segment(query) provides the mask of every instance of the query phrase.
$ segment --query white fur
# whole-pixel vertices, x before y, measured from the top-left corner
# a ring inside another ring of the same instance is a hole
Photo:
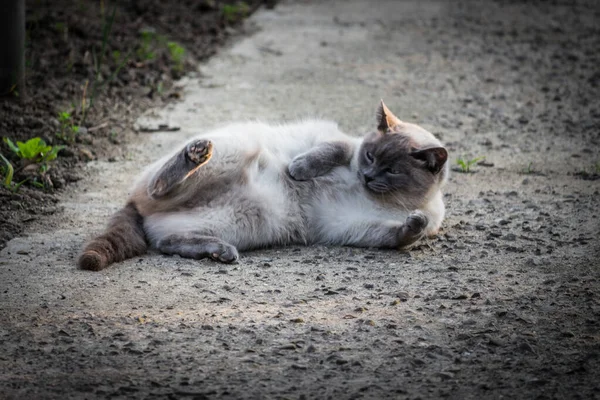
[[[352,144],[356,151],[363,140],[345,135],[333,121],[309,120],[285,125],[269,125],[258,122],[233,124],[197,136],[191,140],[204,138],[213,141],[213,158],[190,179],[198,179],[198,186],[210,171],[229,176],[244,172],[246,180],[232,184],[213,206],[199,206],[188,210],[157,212],[144,216],[144,227],[150,243],[155,246],[163,238],[172,234],[185,235],[196,231],[211,232],[242,250],[297,241],[301,242],[346,245],[369,245],[364,236],[380,229],[384,231],[391,226],[403,224],[412,210],[403,207],[402,198],[393,206],[382,204],[368,194],[358,179],[356,158],[349,166],[336,167],[324,177],[315,179],[313,190],[290,192],[289,181],[284,175],[290,162],[297,156],[323,142],[342,141]],[[444,206],[439,186],[435,188],[419,208],[430,219],[425,234],[437,233],[444,216]],[[167,160],[180,151],[183,146],[147,168],[136,185],[136,192],[143,191],[149,180]],[[439,145],[439,141],[422,128],[412,125],[419,143]],[[266,215],[259,225],[238,216],[250,211],[243,208],[255,208]],[[291,232],[299,232],[301,238],[292,240]],[[203,195],[202,189],[198,189],[197,197]]]

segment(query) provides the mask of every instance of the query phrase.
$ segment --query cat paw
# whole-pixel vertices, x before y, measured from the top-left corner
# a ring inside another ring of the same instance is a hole
[[[210,256],[213,260],[225,263],[237,263],[239,256],[237,249],[233,245],[225,244],[221,244],[219,250],[211,253]]]
[[[202,139],[189,143],[186,147],[186,156],[189,160],[195,164],[200,165],[204,164],[211,158],[213,146],[211,141]]]
[[[315,177],[314,172],[311,168],[306,158],[301,156],[298,156],[289,164],[288,169],[289,174],[294,180],[299,181],[305,181]]]
[[[428,218],[422,211],[416,210],[409,215],[406,220],[405,224],[410,230],[414,234],[419,234],[423,233],[425,229],[429,222]]]

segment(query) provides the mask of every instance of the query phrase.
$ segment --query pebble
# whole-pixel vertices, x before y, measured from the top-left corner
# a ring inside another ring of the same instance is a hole
[[[501,239],[508,241],[515,241],[517,237],[516,236],[515,234],[511,233],[510,233],[501,237]]]

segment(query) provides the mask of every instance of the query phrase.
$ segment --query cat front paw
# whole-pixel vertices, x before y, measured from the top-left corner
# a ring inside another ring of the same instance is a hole
[[[185,154],[187,159],[199,166],[204,164],[211,158],[212,154],[213,146],[211,141],[202,139],[190,143],[186,146],[186,150]]]
[[[423,212],[416,210],[409,215],[399,231],[398,240],[398,247],[401,249],[409,247],[425,236],[425,230],[429,222],[428,217]]]
[[[411,213],[407,218],[405,223],[411,232],[415,234],[420,234],[424,233],[425,229],[429,222],[428,218],[421,210],[416,210]]]
[[[302,156],[298,156],[292,160],[288,167],[288,171],[290,175],[294,180],[301,181],[305,181],[314,178],[315,174],[313,170],[309,164],[307,159]]]

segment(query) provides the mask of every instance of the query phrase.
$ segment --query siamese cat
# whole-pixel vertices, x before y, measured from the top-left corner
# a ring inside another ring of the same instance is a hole
[[[163,253],[198,259],[207,257],[225,263],[237,262],[240,251],[293,244],[317,244],[388,248],[406,248],[427,235],[435,235],[439,230],[445,211],[441,190],[448,176],[447,151],[433,135],[419,126],[402,121],[392,114],[382,101],[378,108],[376,129],[361,139],[345,135],[333,122],[314,120],[282,125],[269,125],[257,122],[233,124],[195,137],[184,146],[148,167],[140,176],[125,207],[113,216],[105,232],[87,244],[79,259],[79,267],[99,271],[112,263],[145,253],[148,246]]]

